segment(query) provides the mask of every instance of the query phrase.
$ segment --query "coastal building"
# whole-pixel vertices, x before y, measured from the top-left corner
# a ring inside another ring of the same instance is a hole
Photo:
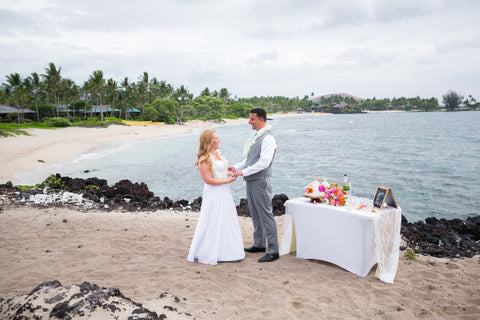
[[[34,114],[35,112],[29,109],[25,108],[22,110],[4,105],[0,105],[0,117],[2,120],[2,121],[7,119],[9,118],[8,115],[11,114],[16,116],[16,115],[19,111],[24,113],[25,114]]]
[[[339,102],[341,103],[333,104],[335,105],[331,106],[330,111],[333,113],[340,113],[344,110],[346,110],[350,108],[350,105],[344,102]]]

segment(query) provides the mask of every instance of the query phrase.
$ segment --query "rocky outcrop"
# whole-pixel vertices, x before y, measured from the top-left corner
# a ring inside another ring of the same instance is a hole
[[[54,280],[40,284],[29,293],[25,295],[6,299],[0,298],[0,318],[5,319],[74,319],[83,317],[97,319],[140,319],[151,320],[168,319],[171,314],[174,318],[191,319],[191,314],[177,311],[178,306],[171,306],[172,302],[178,304],[181,300],[174,296],[173,300],[169,299],[168,305],[164,305],[160,313],[147,309],[140,304],[125,296],[116,288],[101,288],[86,281],[79,285],[64,286],[58,281]],[[161,293],[158,305],[164,304],[160,300],[168,297],[169,293]]]
[[[276,195],[272,198],[272,202],[273,212],[274,216],[280,216],[285,214],[285,209],[284,205],[288,198],[289,197],[284,194],[278,194],[280,195]],[[250,217],[250,213],[248,207],[248,201],[245,199],[241,199],[239,205],[236,206],[238,216],[243,216]]]
[[[432,217],[425,219],[425,222],[419,221],[412,223],[408,222],[406,218],[402,217],[402,226],[401,233],[408,246],[412,248],[417,253],[440,257],[458,258],[459,257],[471,257],[480,254],[480,216],[466,218],[466,220],[454,219],[449,220],[445,219],[439,219]]]
[[[139,211],[145,211],[169,209],[199,211],[201,203],[201,198],[194,200],[191,204],[185,200],[174,201],[166,197],[163,200],[153,194],[145,183],[133,183],[128,180],[122,180],[116,183],[112,187],[108,185],[106,180],[97,178],[90,178],[84,179],[78,178],[62,177],[59,173],[49,177],[35,188],[28,189],[16,187],[10,181],[0,186],[0,195],[6,203],[29,203],[33,205],[44,206],[48,205],[53,206],[58,205],[75,207],[86,210],[93,209]]]
[[[97,178],[89,178],[85,179],[66,177],[56,174],[49,177],[35,188],[31,189],[25,189],[14,186],[10,181],[0,186],[0,195],[10,203],[28,203],[39,206],[52,205],[57,205],[78,207],[86,210],[93,209],[113,210],[146,211],[170,209],[184,211],[200,211],[202,200],[201,196],[190,203],[186,200],[178,200],[174,201],[165,196],[163,200],[153,194],[145,183],[133,183],[128,180],[121,180],[112,186],[108,185],[106,180]],[[275,195],[272,200],[274,215],[284,215],[284,203],[289,199],[285,194]],[[244,216],[250,216],[246,199],[242,199],[237,207],[237,214]]]

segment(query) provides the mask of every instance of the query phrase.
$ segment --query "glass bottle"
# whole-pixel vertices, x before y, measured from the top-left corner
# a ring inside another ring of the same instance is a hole
[[[342,184],[342,188],[344,192],[348,195],[351,195],[351,182],[349,181],[348,180],[347,174],[344,174],[344,180]]]

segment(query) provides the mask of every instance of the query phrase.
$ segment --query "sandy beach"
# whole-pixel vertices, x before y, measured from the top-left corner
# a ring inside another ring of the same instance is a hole
[[[122,294],[159,315],[164,314],[170,319],[412,319],[480,319],[480,257],[451,259],[418,255],[416,260],[407,260],[400,251],[398,271],[393,284],[386,284],[375,278],[375,268],[365,277],[360,277],[330,263],[314,260],[297,259],[294,254],[286,255],[271,263],[257,263],[260,254],[247,254],[243,261],[212,266],[188,262],[186,258],[198,218],[198,213],[161,210],[148,212],[100,211],[80,211],[62,207],[40,208],[28,205],[8,206],[1,204],[0,216],[0,306],[12,297],[19,297],[30,292],[42,282],[57,280],[64,286],[80,285],[84,281],[106,288],[118,288]],[[67,160],[78,154],[109,143],[183,134],[191,130],[219,125],[205,122],[192,122],[182,126],[112,126],[100,129],[72,128],[53,130],[28,130],[31,136],[0,138],[0,184],[14,180],[16,172],[29,171]],[[250,218],[239,217],[245,247],[252,244],[252,224]],[[276,217],[280,240],[283,234],[284,216]],[[247,123],[247,119],[228,121],[224,125]],[[0,318],[6,309],[0,309]],[[179,299],[167,299],[172,296]]]
[[[118,212],[81,212],[58,208],[39,209],[25,206],[0,212],[0,297],[9,298],[26,294],[43,281],[59,280],[66,287],[86,281],[102,287],[115,287],[128,297],[160,315],[166,311],[162,308],[167,304],[176,308],[179,312],[191,314],[187,319],[411,319],[477,319],[480,315],[480,289],[478,277],[480,273],[480,261],[478,257],[455,260],[418,256],[416,260],[407,260],[401,255],[397,275],[393,284],[386,284],[374,278],[375,268],[364,279],[332,264],[320,261],[297,259],[294,254],[283,256],[276,262],[261,264],[256,261],[262,254],[248,254],[243,261],[234,263],[221,263],[215,266],[187,262],[186,258],[199,213],[163,211],[144,213]],[[252,224],[250,218],[239,217],[245,245],[252,243]],[[166,303],[160,297],[165,291],[179,298],[178,303]],[[277,218],[280,238],[283,233],[283,216]],[[183,319],[179,314],[167,317],[171,319]]]

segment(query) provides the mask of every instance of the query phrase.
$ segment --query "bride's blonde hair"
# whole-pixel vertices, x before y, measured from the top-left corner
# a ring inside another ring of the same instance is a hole
[[[197,160],[195,164],[198,168],[204,161],[211,169],[212,165],[212,160],[210,156],[211,149],[213,141],[215,130],[211,129],[207,129],[202,132],[199,139],[200,142],[198,151],[197,156]]]

